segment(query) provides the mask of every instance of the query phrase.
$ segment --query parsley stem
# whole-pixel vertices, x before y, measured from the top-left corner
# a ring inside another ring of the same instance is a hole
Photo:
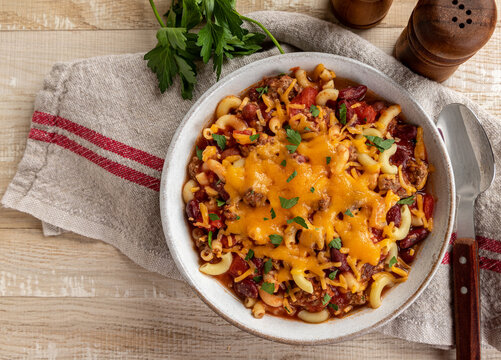
[[[278,42],[272,34],[259,22],[255,20],[242,15],[240,15],[240,17],[241,19],[255,24],[261,28],[271,40],[275,45],[277,47],[281,54],[284,54],[284,51]],[[150,4],[151,2],[151,0],[150,0]]]
[[[151,6],[156,18],[161,26],[162,27],[166,27],[162,20],[153,1],[154,0],[149,0]]]

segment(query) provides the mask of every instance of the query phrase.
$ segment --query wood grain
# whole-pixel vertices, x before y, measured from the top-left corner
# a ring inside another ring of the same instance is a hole
[[[454,359],[454,353],[379,335],[368,335],[356,340],[332,346],[308,347],[289,346],[266,341],[245,333],[228,324],[205,306],[185,284],[146,271],[133,263],[113,247],[72,234],[47,238],[42,237],[40,222],[28,215],[6,209],[0,210],[0,359],[53,358],[166,359],[233,359],[238,358],[267,359],[305,358],[314,359]],[[44,77],[55,62],[101,55],[146,51],[154,45],[157,26],[147,0],[0,0],[0,196],[3,194],[23,154],[36,92],[41,88]],[[489,44],[458,70],[445,84],[466,94],[496,116],[501,117],[499,91],[501,34],[498,28]],[[370,30],[356,32],[389,54],[415,4],[415,0],[396,0],[380,26]],[[239,0],[236,6],[242,14],[257,10],[279,10],[300,12],[333,21],[328,0]],[[483,352],[490,359],[501,359],[500,353],[490,349]],[[169,0],[156,0],[159,9],[162,13],[168,8]]]

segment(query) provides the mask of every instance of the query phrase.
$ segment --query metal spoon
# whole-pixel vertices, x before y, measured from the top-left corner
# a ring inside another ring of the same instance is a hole
[[[494,157],[490,143],[483,128],[474,113],[468,108],[461,104],[452,104],[447,106],[441,111],[437,124],[442,133],[448,153],[452,163],[457,195],[456,227],[457,239],[453,248],[454,291],[455,313],[456,359],[480,359],[480,311],[478,267],[478,247],[475,239],[474,216],[474,204],[478,195],[489,188],[494,178],[495,170]]]

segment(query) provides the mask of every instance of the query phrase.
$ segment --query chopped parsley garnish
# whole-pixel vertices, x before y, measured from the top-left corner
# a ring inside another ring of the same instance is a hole
[[[221,181],[223,180],[219,179],[218,180],[216,183],[216,185],[220,185],[219,184],[223,182]]]
[[[350,209],[349,209],[347,210],[346,210],[344,214],[350,216],[350,217],[354,217],[353,213],[350,211]]]
[[[261,285],[261,289],[266,292],[270,294],[273,294],[275,289],[275,284],[266,282],[265,282]]]
[[[329,164],[331,161],[331,157],[329,156],[327,157],[326,158],[326,164]]]
[[[393,256],[390,260],[388,266],[389,264],[390,269],[391,268],[397,263],[397,260],[395,256]]]
[[[297,172],[295,169],[294,172],[290,175],[286,181],[288,184],[295,176],[296,178]]]
[[[279,164],[284,167],[286,166],[286,160],[284,159],[285,160],[281,160],[283,161]]]
[[[342,103],[339,108],[339,112],[340,122],[344,125],[346,125],[346,119],[347,109],[345,104],[343,103]]]
[[[328,275],[329,279],[334,280],[335,280],[338,270],[335,270],[333,271]]]
[[[296,205],[299,199],[299,197],[288,199],[281,197],[279,197],[281,206],[285,209],[289,209]]]
[[[196,147],[196,155],[200,161],[201,159],[202,161],[202,156],[203,152],[197,145]]]
[[[262,281],[263,277],[259,275],[260,276],[257,276],[253,277],[254,282],[259,283]]]
[[[341,240],[338,236],[337,238],[335,238],[329,242],[329,246],[330,248],[334,248],[339,250],[340,249],[342,245]]]
[[[267,94],[268,92],[268,86],[264,86],[266,87],[262,87],[256,88],[256,90],[259,94],[259,98],[260,97],[264,94]]]
[[[313,105],[312,104],[309,110],[312,115],[313,116],[315,117],[319,116],[320,112],[320,111],[317,106]]]
[[[216,134],[212,134],[213,139],[214,139],[221,150],[224,150],[226,146],[226,142],[227,140],[225,136],[224,135]]]
[[[253,135],[252,135],[249,137],[252,142],[256,140],[260,137],[260,134],[255,134]]]
[[[307,132],[312,131],[307,125],[304,129],[304,131],[309,131]]]
[[[314,187],[311,187],[310,190],[311,193],[314,193],[315,189]]]
[[[209,231],[208,236],[208,244],[211,249],[212,247],[212,237],[213,235],[212,231]]]
[[[264,264],[263,270],[266,275],[272,268],[272,260],[270,257]]]
[[[220,218],[217,214],[211,213],[209,215],[210,220],[216,221],[214,220],[220,220]]]
[[[287,220],[287,224],[292,224],[290,223],[294,222],[298,224],[307,229],[308,229],[308,227],[305,221],[302,217],[298,216],[297,216],[292,219]]]
[[[271,208],[270,212],[271,216],[271,220],[272,219],[276,218],[276,214],[273,208]]]
[[[284,238],[280,235],[274,234],[270,235],[269,236],[270,239],[272,244],[276,246],[276,247],[280,245],[283,239]]]
[[[322,305],[326,305],[331,299],[331,296],[330,296],[326,293],[323,298],[322,303]]]
[[[265,221],[269,220],[269,218],[265,217],[262,219]]]
[[[338,305],[330,303],[328,306],[332,308],[333,310],[338,311],[339,309]]]
[[[251,260],[254,256],[254,251],[251,249],[249,249],[245,258],[246,261]]]
[[[415,201],[414,196],[410,196],[410,197],[400,199],[397,203],[397,204],[406,205],[412,205],[414,202]]]
[[[238,215],[237,214],[236,220],[240,220],[240,216]]]
[[[370,146],[374,146],[381,152],[383,152],[391,147],[395,141],[394,139],[384,139],[380,137],[376,136],[365,135],[366,138],[371,142]]]
[[[219,199],[215,200],[217,201],[217,206],[220,207],[226,204],[226,201],[221,200]]]
[[[298,146],[301,142],[301,137],[300,133],[292,129],[288,128],[286,131],[287,135],[287,139],[292,145],[286,145],[286,147],[291,153],[295,152]]]

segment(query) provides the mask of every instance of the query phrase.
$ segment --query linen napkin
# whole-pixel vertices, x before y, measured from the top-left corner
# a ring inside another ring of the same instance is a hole
[[[70,231],[111,244],[144,268],[175,279],[182,279],[171,258],[163,236],[159,211],[159,188],[163,159],[174,131],[195,100],[216,80],[210,66],[201,67],[193,101],[181,101],[179,85],[175,85],[164,94],[160,94],[155,76],[147,67],[142,53],[88,59],[54,65],[36,99],[30,132],[24,156],[15,175],[1,202],[6,206],[29,213],[43,221],[45,235],[57,235],[64,231]],[[414,74],[390,56],[351,32],[331,23],[304,15],[281,12],[257,12],[250,15],[264,24],[289,51],[312,51],[332,53],[359,60],[382,71],[406,88],[434,119],[446,104],[458,102],[468,105],[479,117],[492,143],[498,163],[501,159],[501,123],[465,97],[445,87]],[[476,224],[480,249],[482,324],[483,341],[501,350],[501,229],[498,210],[501,206],[501,178],[498,171],[494,185],[477,200]],[[378,331],[399,338],[441,346],[453,345],[451,285],[448,255],[431,284],[415,303],[399,317]],[[223,76],[248,63],[277,54],[277,50],[273,48],[242,58],[237,58],[224,65]]]

